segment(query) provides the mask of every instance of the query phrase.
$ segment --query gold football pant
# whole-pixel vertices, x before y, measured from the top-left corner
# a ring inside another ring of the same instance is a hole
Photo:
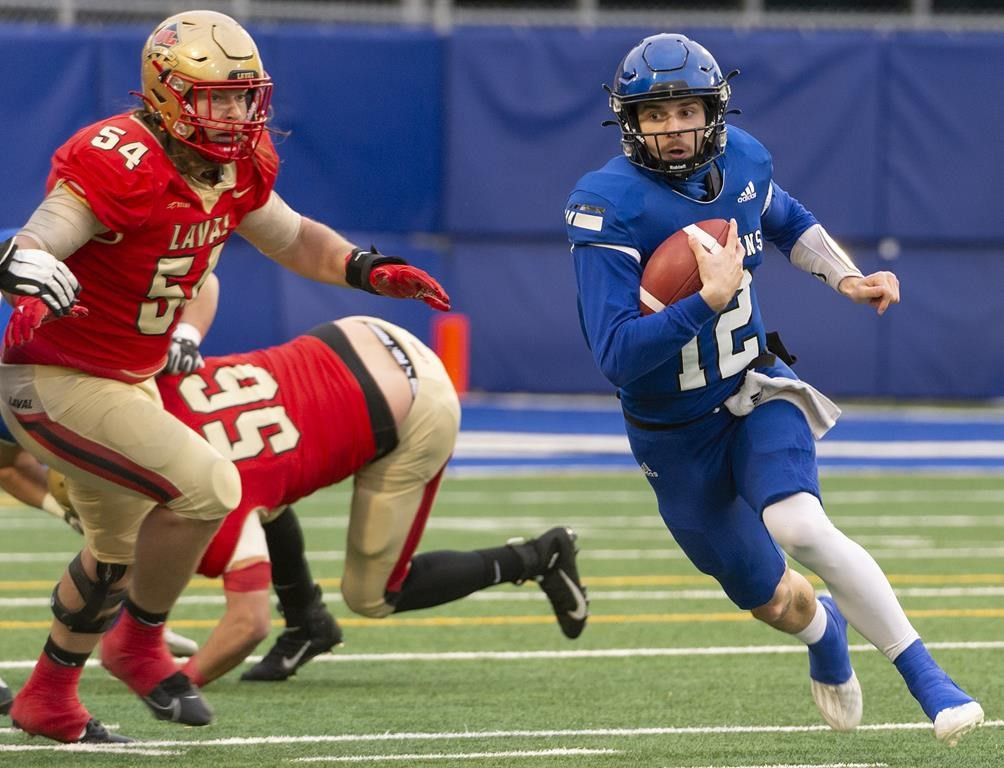
[[[137,532],[145,515],[158,503],[180,515],[205,521],[223,518],[240,501],[240,479],[236,467],[194,432],[164,410],[154,380],[133,384],[88,375],[73,369],[54,366],[2,365],[0,369],[0,412],[18,443],[42,462],[66,475],[70,500],[82,519],[88,548],[101,562],[131,564]]]
[[[376,318],[358,317],[352,319],[379,327],[394,340],[412,364],[417,381],[417,391],[410,411],[398,430],[398,446],[387,455],[363,467],[355,476],[346,546],[346,557],[341,589],[347,606],[358,614],[378,618],[394,612],[384,596],[400,590],[421,537],[446,463],[453,451],[460,424],[459,400],[443,364],[429,348],[406,330]]]

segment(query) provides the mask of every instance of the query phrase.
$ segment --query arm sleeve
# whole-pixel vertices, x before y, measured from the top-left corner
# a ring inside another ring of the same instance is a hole
[[[107,230],[95,216],[85,201],[76,195],[65,184],[58,184],[42,202],[19,233],[30,237],[38,243],[41,248],[62,261],[75,252],[96,234]]]
[[[270,257],[286,248],[294,242],[301,228],[302,216],[296,212],[273,190],[263,206],[248,213],[238,226],[236,231],[264,254]]]
[[[623,387],[676,356],[681,350],[715,314],[699,294],[689,296],[652,315],[641,316],[639,306],[639,289],[642,270],[639,262],[625,252],[608,245],[574,245],[573,256],[579,294],[580,321],[593,356],[604,375],[617,387]]]
[[[771,181],[767,203],[761,217],[761,221],[764,237],[775,245],[790,260],[792,247],[800,236],[808,229],[818,223],[814,216],[796,199],[791,196],[775,182]]]
[[[861,277],[862,273],[842,248],[833,240],[822,226],[818,222],[802,233],[791,250],[790,259],[792,264],[820,279],[838,292],[840,283],[844,278],[852,276]]]

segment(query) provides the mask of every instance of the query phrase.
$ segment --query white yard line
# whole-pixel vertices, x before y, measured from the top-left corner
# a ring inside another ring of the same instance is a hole
[[[702,766],[697,768],[888,768],[888,763],[828,763],[822,764],[814,763],[810,764],[802,763],[800,764],[754,764],[734,766]]]
[[[148,740],[135,743],[140,748],[220,747],[236,747],[299,744],[393,742],[430,742],[434,741],[529,738],[674,736],[746,734],[781,734],[823,732],[833,732],[826,724],[781,726],[763,725],[738,726],[734,725],[712,726],[615,728],[531,730],[470,730],[450,732],[385,732],[362,734],[236,737],[213,739],[169,740]],[[932,730],[931,722],[867,724],[858,727],[857,731],[895,731]],[[993,728],[1004,726],[1004,720],[987,720],[982,727]],[[136,748],[126,744],[113,749],[129,752]],[[72,749],[75,745],[53,745],[57,749]],[[0,751],[7,750],[7,745],[0,745]]]
[[[808,764],[755,764],[736,766],[702,766],[697,768],[888,768],[888,763],[830,763],[820,764],[816,763]]]
[[[706,647],[597,649],[593,650],[481,651],[432,652],[350,653],[320,654],[310,663],[340,663],[437,662],[555,660],[608,659],[664,657],[692,657],[754,655],[805,654],[805,646],[795,641],[786,645],[721,646]],[[1004,641],[968,641],[964,642],[930,642],[925,645],[932,650],[984,651],[991,650],[1004,650]],[[34,668],[37,659],[0,661],[0,670]],[[852,644],[848,650],[855,652],[876,652],[871,644]],[[100,667],[100,660],[90,659],[87,663],[87,667]],[[261,656],[250,656],[247,661],[256,662]]]
[[[720,600],[727,603],[727,598],[721,590],[713,588],[705,589],[601,590],[590,587],[589,596],[594,603],[601,601],[622,601],[653,602],[696,600]],[[1004,586],[987,586],[983,587],[926,587],[894,588],[894,592],[900,597],[942,599],[948,597],[1004,597]],[[543,598],[537,589],[503,589],[498,591],[488,590],[471,594],[464,599],[470,602],[503,603],[539,603]],[[0,598],[0,608],[49,608],[50,600],[46,597],[18,597],[14,598]],[[176,604],[180,606],[225,605],[224,595],[183,595]],[[335,592],[325,595],[325,601],[331,603],[343,602],[341,595]]]
[[[345,662],[487,661],[560,660],[669,657],[686,657],[805,654],[805,645],[794,644],[779,646],[760,646],[610,649],[551,651],[489,651],[426,653],[416,652],[405,653],[353,654],[323,654],[314,658],[312,662],[323,661],[336,663]],[[929,649],[954,650],[1004,650],[1004,641],[974,641],[970,642],[935,642],[925,644]],[[849,650],[855,652],[871,652],[876,650],[869,644],[855,644],[849,646]]]
[[[483,491],[444,490],[437,495],[437,505],[461,506],[466,505],[500,504],[515,505],[529,504],[542,505],[573,504],[654,504],[654,494],[646,488],[635,490],[555,490],[487,492]],[[1004,489],[945,489],[925,491],[905,489],[901,490],[863,490],[831,491],[823,494],[827,504],[854,505],[882,503],[889,504],[930,504],[954,502],[975,503],[998,503],[1004,500]],[[332,495],[342,495],[346,502],[350,497],[347,492],[331,490]]]
[[[958,547],[911,549],[869,547],[868,551],[874,558],[882,560],[913,560],[985,558],[992,559],[1004,557],[1004,543],[998,546],[980,547]],[[585,544],[578,556],[578,560],[635,561],[684,560],[685,556],[679,549],[586,549]]]
[[[402,754],[343,756],[321,756],[297,758],[290,759],[290,762],[306,763],[311,762],[341,762],[339,763],[414,760],[426,761],[431,760],[470,760],[490,758],[516,758],[609,755],[623,754],[623,750],[607,749],[557,748],[555,749],[516,751],[466,753]]]
[[[997,558],[1004,557],[1004,541],[1000,545],[973,547],[917,547],[897,542],[895,546],[867,546],[868,552],[877,559],[898,560]],[[578,556],[579,561],[648,561],[683,560],[686,556],[677,548],[591,548],[584,544]],[[67,563],[74,557],[74,553],[38,555],[27,553],[0,553],[0,564],[19,562],[33,563],[40,562]],[[344,551],[307,551],[307,560],[314,562],[344,562]],[[580,533],[580,541],[587,540],[585,536],[593,531],[590,527],[572,524],[573,528]],[[551,522],[537,526],[542,529]]]
[[[462,460],[517,457],[522,459],[605,455],[630,456],[630,447],[625,434],[585,434],[487,431],[462,431],[458,437],[454,457]],[[894,441],[823,440],[816,444],[817,455],[821,458],[929,459],[936,460],[967,458],[973,459],[1004,458],[1004,440],[916,440]]]
[[[57,752],[65,754],[96,753],[111,756],[139,755],[156,757],[185,755],[186,751],[182,749],[151,749],[144,746],[122,748],[128,745],[76,744],[62,744],[53,742],[46,744],[0,744],[0,753],[47,752]],[[0,734],[5,735],[9,731],[20,734],[12,729],[0,729]]]

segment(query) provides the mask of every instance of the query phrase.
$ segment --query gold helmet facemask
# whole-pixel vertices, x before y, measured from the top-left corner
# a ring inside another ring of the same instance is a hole
[[[145,44],[142,59],[142,98],[148,110],[158,115],[168,136],[194,148],[203,158],[220,163],[251,157],[265,129],[273,87],[271,79],[264,71],[256,45],[250,35],[234,20],[223,14],[210,11],[189,11],[170,17],[158,25]]]

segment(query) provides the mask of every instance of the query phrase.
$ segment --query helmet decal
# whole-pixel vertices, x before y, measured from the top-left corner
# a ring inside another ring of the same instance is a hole
[[[169,48],[177,44],[179,39],[178,36],[177,23],[167,25],[161,28],[155,33],[152,44]]]

